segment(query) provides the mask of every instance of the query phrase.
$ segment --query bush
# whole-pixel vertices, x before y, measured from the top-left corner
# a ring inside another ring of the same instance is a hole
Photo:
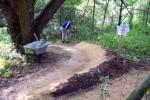
[[[0,41],[1,43],[10,44],[11,43],[11,39],[9,34],[8,36],[7,27],[0,27]]]
[[[138,61],[138,59],[141,59],[145,57],[150,57],[150,45],[149,47],[150,42],[149,39],[150,41],[150,36],[148,34],[144,34],[144,32],[142,32],[143,29],[140,30],[142,31],[138,31],[135,27],[134,29],[130,31],[130,32],[125,38],[125,44],[123,49],[121,53],[122,56],[123,54],[123,56],[128,58],[129,59],[136,61]],[[117,33],[102,33],[104,34],[99,34],[95,35],[91,38],[94,38],[88,41],[92,41],[94,43],[99,44],[107,48],[111,48],[116,51],[118,49],[119,41],[119,37],[115,34]]]
[[[12,74],[11,70],[10,70],[12,65],[8,62],[8,60],[4,58],[0,58],[0,74],[3,78],[4,77],[8,78],[12,76]]]

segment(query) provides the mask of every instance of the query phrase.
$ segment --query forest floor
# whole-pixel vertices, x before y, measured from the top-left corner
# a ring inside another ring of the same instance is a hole
[[[48,56],[42,59],[41,63],[36,63],[24,68],[20,69],[20,67],[14,67],[14,73],[13,77],[9,79],[1,78],[0,91],[0,100],[93,100],[98,100],[102,99],[101,94],[100,84],[101,82],[100,77],[106,76],[110,77],[111,84],[108,89],[109,89],[109,96],[106,96],[107,100],[124,100],[143,78],[144,76],[148,74],[150,69],[149,66],[140,66],[127,60],[120,57],[108,50],[104,49],[99,46],[83,42],[82,43],[67,45],[52,45],[47,48]]]

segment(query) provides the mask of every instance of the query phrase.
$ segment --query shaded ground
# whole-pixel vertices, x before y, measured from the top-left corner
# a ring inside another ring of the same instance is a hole
[[[46,51],[50,51],[48,52],[48,56],[45,58],[43,57],[42,63],[32,63],[31,65],[23,66],[13,66],[12,69],[13,76],[10,78],[4,78],[0,76],[0,89],[3,88],[9,87],[9,86],[14,84],[25,79],[23,78],[30,74],[35,73],[39,71],[42,71],[47,70],[47,64],[48,65],[52,67],[49,69],[48,67],[49,71],[51,69],[52,70],[53,70],[58,67],[54,66],[59,60],[64,59],[62,60],[66,60],[70,59],[71,55],[68,51],[66,51],[62,48],[60,47],[54,46],[50,48]]]
[[[90,69],[90,71],[85,73],[75,75],[69,79],[68,80],[67,82],[62,84],[58,86],[54,92],[52,94],[53,96],[57,96],[65,94],[76,91],[85,89],[89,87],[93,86],[99,83],[102,83],[102,81],[100,81],[100,78],[105,76],[109,76],[111,80],[112,79],[113,79],[121,76],[126,73],[127,73],[136,66],[136,65],[129,62],[129,61],[117,56],[99,65],[97,68]]]
[[[28,100],[32,98],[33,99],[38,96],[48,94],[57,86],[61,83],[65,82],[71,77],[75,74],[79,74],[82,73],[90,71],[88,70],[92,68],[93,68],[99,64],[102,63],[107,60],[106,51],[100,47],[98,46],[86,43],[81,43],[72,47],[60,46],[59,45],[55,46],[50,46],[47,51],[48,51],[50,58],[42,61],[42,64],[38,65],[38,64],[34,67],[40,66],[42,66],[37,68],[42,68],[35,73],[28,75],[24,75],[26,76],[20,79],[20,78],[18,79],[22,81],[10,86],[7,88],[1,90],[0,97],[5,100],[12,100],[13,97],[14,99],[15,100]],[[51,60],[56,58],[52,56],[50,55],[54,53],[55,54],[57,54],[56,60],[52,61]],[[51,59],[50,59],[51,57],[53,58]]]
[[[126,74],[123,75],[123,76],[116,78],[110,82],[112,83],[111,84],[108,89],[109,91],[109,96],[107,96],[107,95],[102,98],[102,94],[101,90],[100,85],[95,86],[91,88],[83,90],[83,91],[74,92],[74,93],[63,96],[58,97],[53,100],[126,100],[126,99],[131,92],[143,79],[149,72],[149,71],[132,70],[130,71]],[[48,100],[47,98],[46,100]]]
[[[149,67],[147,63],[147,66],[142,65],[144,61],[141,62],[142,67],[114,54],[110,51],[103,49],[99,46],[83,42],[69,47],[65,46],[55,45],[48,47],[48,58],[43,59],[42,64],[35,64],[32,66],[26,68],[29,68],[22,73],[22,69],[18,71],[16,75],[12,79],[13,81],[6,84],[6,88],[0,90],[0,100],[57,100],[93,100],[100,100],[101,96],[100,94],[99,83],[103,83],[100,81],[100,77],[105,76],[109,76],[112,81],[112,85],[110,88],[110,97],[106,97],[109,100],[125,100],[125,98],[129,93],[141,79],[138,77],[142,77],[148,73]],[[87,91],[83,92],[76,92],[82,90],[88,88],[92,86],[96,86],[92,89],[88,89]],[[59,97],[51,97],[56,96],[64,95],[71,92],[75,92],[72,95],[70,95]],[[146,70],[148,71],[139,71],[139,69]],[[3,87],[6,82],[2,81]],[[121,94],[121,99],[117,96]],[[138,73],[142,73],[141,75]],[[132,77],[129,76],[132,75]],[[120,91],[122,92],[117,92]]]

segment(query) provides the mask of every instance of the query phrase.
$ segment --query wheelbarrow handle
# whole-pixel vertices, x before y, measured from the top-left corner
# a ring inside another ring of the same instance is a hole
[[[36,34],[34,32],[34,35],[37,41],[38,40],[39,40]]]

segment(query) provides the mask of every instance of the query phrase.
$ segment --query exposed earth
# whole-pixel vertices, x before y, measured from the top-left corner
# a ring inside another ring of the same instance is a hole
[[[149,72],[150,69],[149,66],[144,67],[140,66],[120,57],[108,50],[104,49],[99,46],[88,43],[82,42],[80,43],[69,46],[67,45],[50,45],[47,49],[47,53],[48,53],[47,57],[43,57],[41,63],[39,64],[36,63],[26,67],[25,66],[26,70],[23,71],[20,67],[14,67],[14,73],[15,73],[11,79],[7,79],[1,78],[0,91],[0,100],[103,100],[101,94],[100,84],[102,81],[98,78],[105,76],[109,76],[111,81],[111,85],[109,87],[109,96],[106,97],[106,100],[125,100],[130,93]]]

